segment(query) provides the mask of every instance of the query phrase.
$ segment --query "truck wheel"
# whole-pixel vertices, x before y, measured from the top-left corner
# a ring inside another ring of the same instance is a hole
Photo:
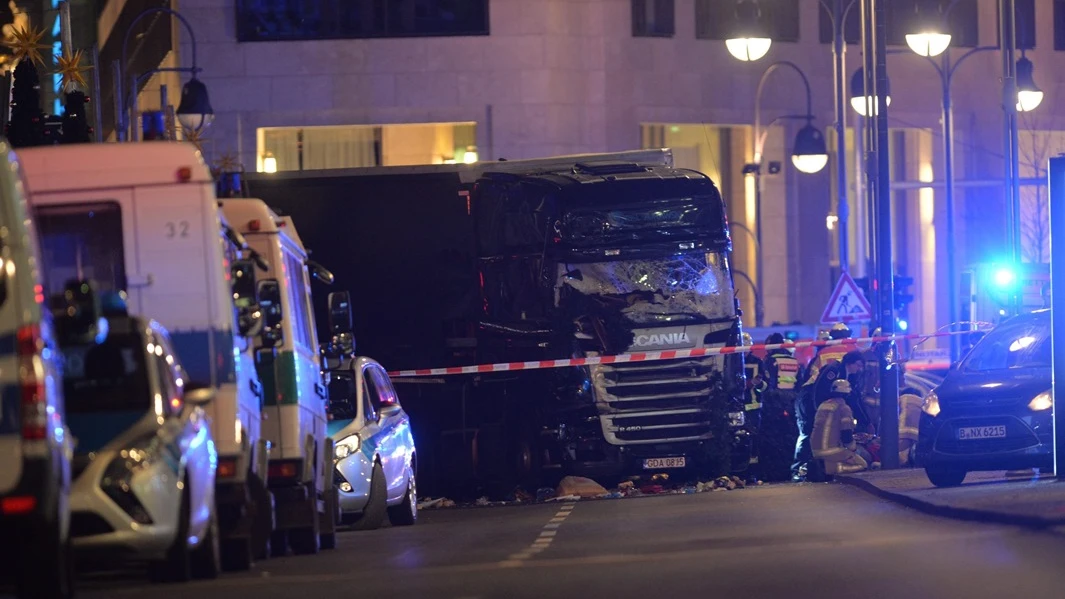
[[[311,513],[312,525],[308,527],[296,528],[289,530],[288,538],[294,554],[299,555],[310,555],[317,554],[320,548],[319,541],[320,530],[319,515],[317,511],[317,502],[315,499],[316,493],[314,487],[314,481],[309,483],[312,487],[309,491],[310,502],[307,508]]]
[[[219,534],[216,513],[212,512],[205,537],[197,548],[193,550],[191,558],[192,576],[198,579],[216,579],[221,571]]]
[[[354,522],[352,528],[356,530],[371,530],[379,528],[384,522],[387,512],[386,496],[387,490],[382,468],[379,462],[375,462],[372,473],[370,492],[366,506],[363,511]]]
[[[69,548],[69,541],[63,541],[60,537],[59,524],[48,529],[35,555],[24,561],[23,566],[18,569],[17,597],[31,599],[68,599],[74,596],[73,589],[73,563]]]
[[[253,505],[254,514],[252,518],[251,544],[252,558],[256,560],[266,560],[271,554],[271,537],[275,527],[275,514],[276,504],[274,496],[260,477],[254,473],[249,473],[248,484]]]
[[[391,524],[395,526],[407,526],[415,524],[417,517],[417,502],[416,479],[413,472],[408,472],[408,483],[406,493],[403,502],[399,505],[387,508],[388,516]]]
[[[288,551],[288,530],[276,530],[271,533],[269,545],[271,557],[284,557]]]
[[[321,528],[320,539],[320,547],[324,550],[332,550],[336,548],[336,531],[339,518],[339,507],[338,492],[335,487],[331,486],[326,490],[326,512],[320,515]]]
[[[190,510],[189,487],[187,478],[181,499],[179,513],[179,520],[174,540],[166,556],[163,560],[154,561],[149,564],[149,578],[154,583],[163,583],[186,582],[191,578],[191,555],[188,545]]]
[[[223,570],[231,572],[246,571],[250,569],[254,562],[253,555],[252,538],[237,538],[235,539],[229,539],[223,542],[221,548],[222,552],[221,559]]]

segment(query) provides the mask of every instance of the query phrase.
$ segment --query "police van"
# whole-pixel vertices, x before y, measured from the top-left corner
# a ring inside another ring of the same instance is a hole
[[[254,339],[260,326],[253,279],[258,269],[244,258],[254,258],[239,235],[222,221],[213,179],[199,152],[191,144],[149,142],[38,147],[19,150],[41,238],[43,257],[52,286],[71,278],[92,280],[100,294],[124,291],[130,312],[155,319],[166,327],[190,377],[215,388],[215,399],[207,407],[218,455],[216,495],[224,566],[228,569],[247,569],[255,556],[266,557],[273,528],[273,500],[266,486],[269,445],[261,434],[263,391],[253,364]]]
[[[283,554],[287,545],[296,553],[315,553],[320,547],[335,547],[335,526],[339,516],[339,502],[332,478],[333,445],[326,433],[328,390],[323,376],[311,296],[311,277],[330,285],[334,276],[311,260],[290,218],[277,215],[260,199],[235,198],[222,201],[224,216],[269,265],[271,279],[263,280],[259,295],[269,335],[261,335],[257,358],[259,373],[265,389],[263,435],[277,443],[270,457],[270,486],[277,500],[277,528],[272,543],[275,554]]]
[[[0,583],[14,581],[19,597],[65,598],[71,595],[71,562],[68,551],[70,535],[69,499],[72,441],[66,424],[59,361],[50,314],[45,307],[39,270],[39,251],[15,156],[6,142],[0,141],[0,540]]]

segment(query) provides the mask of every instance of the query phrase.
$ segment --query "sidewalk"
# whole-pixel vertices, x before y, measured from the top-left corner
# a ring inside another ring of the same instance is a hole
[[[835,477],[838,482],[858,487],[877,496],[929,514],[967,520],[1008,524],[1040,528],[1065,525],[1065,482],[1059,483],[1051,476],[1022,478],[1006,477],[1004,471],[970,473],[962,486],[951,488],[936,488],[927,479],[922,469],[905,468],[891,471],[874,471]]]

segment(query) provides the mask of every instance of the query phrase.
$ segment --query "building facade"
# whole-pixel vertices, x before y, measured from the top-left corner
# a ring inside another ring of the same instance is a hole
[[[789,60],[805,74],[812,91],[814,123],[828,134],[833,121],[832,25],[818,0],[761,0],[763,21],[775,40],[766,58],[740,63],[725,48],[735,4],[725,0],[176,0],[108,0],[97,27],[105,65],[135,14],[152,4],[170,6],[185,16],[195,33],[197,62],[217,116],[202,143],[208,161],[232,153],[248,169],[267,171],[510,159],[664,146],[674,148],[678,164],[706,172],[723,188],[734,229],[736,269],[756,282],[754,181],[743,171],[754,155],[755,90],[769,64]],[[956,246],[960,267],[1001,256],[1004,241],[1003,142],[999,52],[979,52],[964,61],[954,79],[958,235],[949,241],[943,233],[941,90],[934,66],[905,49],[906,10],[892,12],[889,74],[892,80],[892,177],[898,271],[916,280],[909,317],[913,329],[932,330],[946,322],[945,244]],[[799,123],[784,120],[769,127],[763,154],[762,250],[764,322],[817,322],[839,271],[833,156],[828,168],[812,176],[795,171],[787,155]],[[1065,150],[1065,112],[1060,81],[1065,65],[1065,1],[1019,0],[1018,37],[1047,96],[1040,110],[1022,118],[1022,175],[1041,177],[1046,155]],[[855,275],[865,274],[868,240],[859,143],[862,118],[847,109],[850,249],[844,261]],[[960,0],[951,13],[955,59],[971,48],[998,43],[995,0]],[[189,35],[173,20],[136,39],[138,66],[191,64],[193,51]],[[806,111],[802,79],[789,69],[770,74],[758,109],[762,122]],[[176,106],[180,84],[173,75],[149,80],[141,90],[141,107],[151,107],[163,82]],[[848,76],[860,65],[857,5],[846,20]],[[748,326],[754,325],[755,292],[741,275],[736,281]],[[1028,186],[1023,190],[1035,225],[1046,187]],[[1044,247],[1034,231],[1029,250],[1037,260]]]

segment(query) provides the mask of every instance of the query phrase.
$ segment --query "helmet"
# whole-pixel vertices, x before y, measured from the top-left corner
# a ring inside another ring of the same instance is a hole
[[[837,323],[832,326],[829,336],[832,339],[837,340],[850,338],[852,333],[850,328],[845,323]]]
[[[741,341],[743,346],[748,347],[754,345],[752,336],[746,332],[741,333]]]
[[[782,333],[778,332],[774,332],[767,337],[766,344],[784,344],[784,337]]]
[[[832,386],[830,397],[844,397],[850,394],[852,390],[850,383],[845,379],[842,378],[835,381]]]
[[[820,330],[817,335],[817,339],[822,341],[829,340],[830,336],[828,331]]]

